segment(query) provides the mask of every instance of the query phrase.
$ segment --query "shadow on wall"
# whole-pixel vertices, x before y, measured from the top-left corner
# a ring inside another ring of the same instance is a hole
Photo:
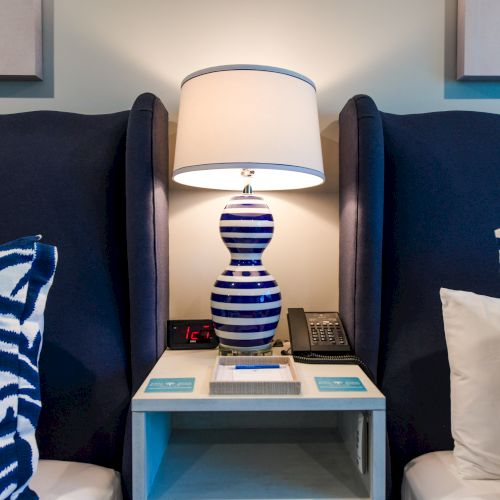
[[[4,97],[13,98],[50,98],[54,97],[54,0],[42,0],[42,28],[43,38],[42,42],[43,60],[43,81],[0,81],[0,98]]]
[[[339,183],[338,179],[339,175],[339,121],[333,121],[321,131],[321,141],[325,178],[325,183],[317,187],[311,188],[310,192],[328,192],[337,193],[339,188]]]
[[[446,11],[445,16],[446,23],[445,28],[444,53],[444,83],[444,99],[500,99],[500,82],[482,81],[456,81],[456,60],[457,16],[457,0],[446,0],[445,7]]]

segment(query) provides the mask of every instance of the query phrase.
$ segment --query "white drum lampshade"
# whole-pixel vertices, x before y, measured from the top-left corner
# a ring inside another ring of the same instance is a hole
[[[274,223],[269,209],[262,198],[252,194],[252,190],[280,190],[310,187],[323,183],[324,177],[315,86],[307,77],[284,69],[265,66],[231,65],[204,69],[189,75],[182,83],[173,176],[174,181],[197,187],[241,191],[245,188],[244,194],[232,197],[221,216],[220,225],[221,236],[232,255],[230,265],[217,279],[211,296],[212,318],[222,348],[245,353],[269,349],[280,316],[281,296],[276,280],[262,267],[261,255],[272,236]]]
[[[242,167],[256,171],[252,179],[253,190],[295,189],[314,186],[323,182],[324,178],[315,87],[312,81],[302,75],[282,69],[263,66],[235,65],[210,68],[196,72],[185,78],[182,84],[173,177],[175,181],[192,186],[217,189],[240,190],[245,186],[245,180],[241,175]]]

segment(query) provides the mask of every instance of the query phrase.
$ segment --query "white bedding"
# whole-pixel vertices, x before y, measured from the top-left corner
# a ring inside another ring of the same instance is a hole
[[[402,486],[402,500],[500,500],[500,480],[463,480],[458,473],[452,451],[440,451],[423,455],[414,459],[406,465]]]
[[[112,469],[90,464],[64,461],[48,460],[40,460],[37,472],[31,481],[30,486],[39,496],[41,500],[121,500],[122,496],[120,478],[120,474]]]

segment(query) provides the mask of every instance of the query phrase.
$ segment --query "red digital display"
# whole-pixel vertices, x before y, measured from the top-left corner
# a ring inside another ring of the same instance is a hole
[[[197,329],[191,327],[191,325],[187,325],[185,335],[185,339],[187,343],[210,342],[210,333],[211,335],[210,325],[202,325],[202,327]]]
[[[211,320],[201,319],[199,320],[171,320],[168,322],[167,337],[167,346],[171,349],[209,349],[217,347],[219,342],[214,330]]]

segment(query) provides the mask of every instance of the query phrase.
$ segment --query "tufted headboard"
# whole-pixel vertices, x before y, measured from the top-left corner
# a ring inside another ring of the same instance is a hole
[[[142,94],[135,102],[131,110],[105,115],[87,115],[48,111],[0,115],[0,241],[8,241],[24,235],[43,234],[43,241],[58,246],[59,260],[55,281],[46,306],[44,340],[40,362],[42,409],[37,434],[41,458],[89,462],[123,471],[127,491],[130,487],[130,428],[129,405],[131,397],[163,351],[164,328],[168,313],[167,142],[167,113],[160,100],[151,94]]]
[[[497,247],[493,231],[500,226],[500,115],[476,112],[455,111],[407,115],[380,113],[371,97],[360,95],[349,100],[340,117],[340,313],[356,352],[368,362],[387,401],[388,434],[393,478],[393,497],[398,498],[403,467],[412,458],[426,452],[453,448],[450,427],[449,370],[439,294],[440,287],[471,291],[485,295],[500,296]]]

